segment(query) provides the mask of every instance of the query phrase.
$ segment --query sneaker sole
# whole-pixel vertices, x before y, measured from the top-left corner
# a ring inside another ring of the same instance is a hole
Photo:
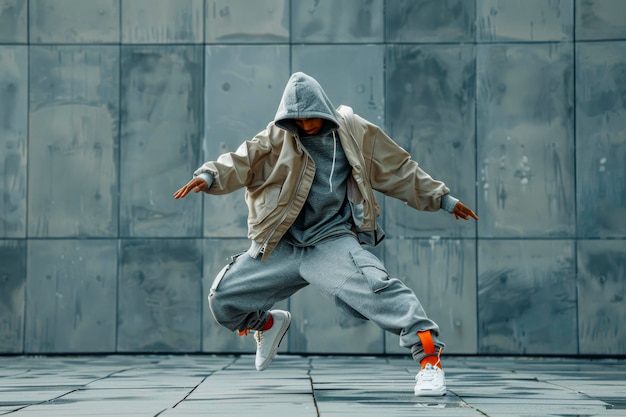
[[[281,330],[282,333],[278,342],[275,347],[271,351],[268,359],[261,367],[257,367],[257,371],[262,371],[266,369],[270,364],[273,360],[276,355],[281,343],[290,327],[291,319],[291,313],[287,312],[288,319],[286,321],[286,326],[283,331],[282,327]]]
[[[447,391],[445,388],[443,390],[437,391],[433,390],[423,391],[414,391],[415,396],[422,397],[435,397],[442,396],[446,395]]]

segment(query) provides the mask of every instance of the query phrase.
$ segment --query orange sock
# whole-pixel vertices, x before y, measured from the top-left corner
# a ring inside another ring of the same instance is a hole
[[[273,318],[270,313],[270,316],[268,320],[261,330],[259,331],[265,331],[269,329],[273,326]],[[242,331],[238,331],[239,336],[247,336],[251,330],[248,328]]]
[[[442,368],[440,361],[438,356],[426,356],[425,358],[421,360],[420,364],[422,369],[427,365],[425,364],[431,364],[432,366],[436,366],[440,368]]]
[[[435,348],[434,342],[430,331],[418,332],[417,333],[422,343],[423,351],[426,356],[420,361],[421,368],[423,368],[428,364],[442,368],[440,361],[440,357],[442,349],[440,348],[438,353],[436,353]]]
[[[264,326],[261,330],[261,331],[265,331],[270,329],[273,325],[273,318],[270,313],[270,316],[268,320]]]

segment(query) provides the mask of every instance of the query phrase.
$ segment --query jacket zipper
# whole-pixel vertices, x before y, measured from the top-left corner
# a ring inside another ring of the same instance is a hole
[[[278,228],[283,222],[286,218],[291,208],[295,202],[295,198],[294,197],[284,212],[280,219],[275,225],[270,232],[268,236],[264,241],[260,249],[259,253],[264,253],[271,238]],[[308,165],[308,159],[309,157],[308,152],[300,147],[298,142],[298,147],[303,150],[306,155],[303,168],[301,171],[299,179],[296,188],[296,194],[301,184]]]

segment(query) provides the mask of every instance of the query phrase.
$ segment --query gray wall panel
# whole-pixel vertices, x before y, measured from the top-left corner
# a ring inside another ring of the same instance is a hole
[[[252,2],[248,0],[206,0],[206,43],[289,43],[289,10],[290,0],[256,0]]]
[[[53,353],[76,352],[111,352],[115,350],[117,286],[117,240],[31,240],[28,244],[27,273],[27,299],[25,349],[29,352]]]
[[[69,46],[59,47],[35,46],[30,48],[30,104],[29,165],[28,236],[35,237],[94,236],[102,237],[115,236],[117,232],[117,174],[118,120],[119,114],[118,97],[119,69],[118,48],[109,46]]]
[[[614,39],[623,40],[626,36],[626,26],[624,23],[626,20],[626,3],[622,0],[576,0],[575,8],[576,12],[576,40],[589,40]]]
[[[122,43],[168,43],[183,42],[202,43],[204,36],[204,0],[123,0],[122,5]]]
[[[202,351],[207,352],[231,352],[254,353],[256,346],[252,331],[247,337],[241,337],[218,324],[214,319],[208,305],[208,296],[214,280],[220,271],[230,262],[230,258],[247,250],[251,244],[248,239],[204,239],[203,244],[203,256],[204,262],[202,299],[203,313],[202,317],[203,323],[203,330]],[[281,344],[279,352],[287,351],[288,343],[292,330],[290,330]],[[273,308],[288,309],[288,299],[277,304]]]
[[[207,83],[205,89],[205,127],[204,156],[205,160],[214,160],[222,153],[235,151],[243,142],[252,138],[266,127],[273,119],[289,75],[289,46],[242,46],[220,47],[207,46],[206,51],[206,75]],[[243,190],[224,196],[207,196],[204,200],[204,237],[247,237],[247,208],[243,199]]]
[[[478,331],[479,353],[518,354],[574,354],[578,353],[577,332],[575,255],[574,240],[527,240],[483,240],[478,243]]]
[[[476,354],[477,350],[476,260],[476,243],[472,240],[446,239],[430,238],[432,239],[389,239],[385,241],[386,264],[391,276],[399,278],[416,293],[428,316],[440,326],[440,338],[446,345],[445,353]],[[406,353],[405,349],[400,347],[398,337],[387,333],[386,340],[386,353]]]
[[[626,237],[626,172],[625,168],[626,151],[626,42],[602,42],[590,44],[581,44],[577,46],[577,66],[576,81],[577,101],[576,106],[577,144],[577,178],[578,236],[583,237]]]
[[[478,45],[477,104],[479,111],[477,116],[479,180],[478,185],[478,213],[483,215],[478,227],[480,236],[505,237],[573,237],[575,230],[574,195],[573,80],[573,57],[571,44],[534,44],[502,45]]]
[[[479,41],[567,41],[572,39],[573,33],[573,23],[574,17],[573,0],[546,1],[542,0],[509,1],[493,0],[477,0],[477,17],[476,21]]]
[[[626,350],[626,309],[624,300],[626,295],[626,241],[622,240],[589,241],[583,240],[578,242],[578,308],[580,343],[580,354],[623,355]]]
[[[384,47],[379,45],[295,45],[292,48],[292,72],[302,71],[315,78],[321,84],[329,98],[335,107],[344,104],[352,107],[355,113],[382,127],[384,126],[384,102],[383,98],[384,84]]]
[[[475,0],[414,0],[410,1],[387,1],[385,5],[386,42],[418,42],[422,43],[471,42],[475,41],[475,26],[476,4]]]
[[[295,43],[362,43],[382,42],[384,35],[384,25],[383,0],[344,0],[340,2],[329,0],[301,0],[292,2],[292,17],[291,40]]]
[[[28,112],[27,105],[28,92],[27,63],[27,46],[0,46],[0,136],[2,145],[0,145],[0,195],[2,199],[0,206],[0,237],[25,237],[26,231],[26,177]]]
[[[177,45],[164,47],[150,46],[125,46],[122,50],[121,136],[121,161],[120,232],[121,236],[144,237],[184,236],[199,237],[202,231],[201,200],[194,196],[181,200],[175,200],[171,195],[188,181],[201,160],[201,148],[203,109],[203,97],[196,92],[202,90],[202,70],[203,50],[201,46]]]
[[[29,5],[30,41],[34,43],[108,43],[119,42],[120,38],[120,0],[30,0]]]
[[[0,240],[0,285],[1,289],[0,294],[0,353],[24,353],[24,326],[26,301],[25,297],[26,279],[26,242],[22,240]]]
[[[443,181],[450,187],[452,194],[474,209],[475,165],[474,103],[475,97],[475,45],[401,45],[388,47],[386,66],[386,121],[387,131],[393,139],[407,150],[423,169],[436,179]],[[418,213],[401,202],[389,199],[386,206],[385,227],[390,236],[427,237],[434,235],[453,237],[475,236],[475,229],[472,225],[454,221],[454,217],[444,213]]]
[[[28,0],[0,0],[0,42],[23,43],[27,43],[28,32],[27,28],[28,6]]]
[[[117,351],[124,352],[196,352],[201,350],[202,308],[202,244],[201,240],[185,239],[155,239],[151,240],[122,240],[121,245],[121,255],[119,279],[118,326]]]

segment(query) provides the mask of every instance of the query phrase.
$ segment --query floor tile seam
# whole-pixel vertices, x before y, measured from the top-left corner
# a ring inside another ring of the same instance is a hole
[[[111,372],[107,375],[94,379],[89,382],[85,384],[83,384],[83,387],[87,387],[91,384],[108,379],[116,375],[124,373],[134,369],[138,369],[135,367],[129,367],[131,368],[127,368]]]
[[[611,407],[612,405],[600,399],[566,386],[555,383],[553,381],[541,378],[541,375],[534,374],[530,372],[519,373],[515,372],[508,372],[504,369],[495,369],[493,373],[498,374],[504,373],[516,376],[514,382],[509,382],[505,379],[504,381],[500,380],[499,382],[508,385],[515,386],[516,381],[536,382],[553,386],[559,391],[565,391],[577,396],[582,395],[581,401],[590,400],[598,401],[601,404],[594,404],[598,407],[606,405]],[[481,406],[480,397],[472,398],[471,399],[455,393],[455,394],[459,398],[473,408],[481,412],[477,407]],[[458,375],[459,381],[463,381],[462,375]],[[549,401],[549,399],[541,398],[540,401]],[[448,391],[454,393],[449,387]],[[490,382],[488,379],[483,382]],[[455,381],[452,379],[447,382]],[[520,388],[523,390],[528,388]],[[554,404],[558,406],[562,404]]]
[[[464,407],[475,409],[476,408],[469,403],[460,395],[448,386],[447,389],[446,399],[450,399],[450,396],[454,396],[462,405]],[[445,384],[448,385],[450,384]]]
[[[233,357],[232,357],[230,362],[227,363],[220,368],[220,369],[213,371],[211,375],[217,374],[219,372],[225,371],[231,367],[236,364],[241,360],[242,360],[242,356],[241,355],[237,355]]]
[[[606,405],[608,410],[614,408],[614,404],[612,404],[599,397],[593,396],[591,395],[576,389],[573,389],[569,387],[552,382],[546,381],[552,385],[558,386],[572,392],[576,393],[585,397],[584,399],[589,400],[594,400],[602,403]]]
[[[13,378],[22,376],[26,375],[31,371],[29,370],[25,370],[23,371],[15,374],[7,375],[0,375],[0,381],[1,381],[6,378]]]
[[[175,408],[186,400],[204,383],[210,380],[211,376],[225,372],[230,367],[234,365],[240,358],[240,356],[234,356],[230,362],[226,363],[219,369],[214,370],[210,371],[208,375],[207,375],[187,393],[187,395],[179,401],[173,406],[171,408]],[[162,410],[159,414],[160,414],[167,410]]]
[[[60,395],[42,401],[38,401],[15,410],[8,412],[13,413],[28,409],[30,407],[35,407],[51,403],[59,399],[69,395],[73,393],[88,389],[87,386],[92,383],[101,380],[108,378],[111,376],[123,371],[124,370],[113,372],[105,376],[91,380],[91,381],[84,384],[78,384],[65,385],[68,387],[72,387],[71,389],[67,390]],[[51,387],[55,387],[58,385],[46,385]]]
[[[551,386],[555,393],[566,393],[576,398],[570,398],[573,399],[582,399],[597,400],[604,401],[599,398],[576,389],[573,389],[567,386],[549,381],[541,380],[536,380],[537,383],[543,384],[543,386],[531,387],[533,386],[523,386],[505,381],[498,381],[501,382],[494,390],[489,391],[490,386],[485,384],[477,384],[471,383],[472,388],[478,387],[483,390],[488,390],[493,396],[496,392],[501,395],[508,395],[513,397],[515,393],[514,391],[509,392],[504,390],[508,389],[520,391],[530,391],[540,393],[541,391],[546,389],[546,385]],[[456,381],[452,379],[448,379],[448,385],[456,386],[467,385],[464,381]],[[546,397],[532,397],[535,399],[546,399],[552,396]],[[520,398],[517,394],[516,398]],[[504,385],[504,388],[500,388]],[[582,395],[585,398],[581,398]]]
[[[320,417],[320,411],[315,391],[315,387],[312,373],[313,369],[313,358],[311,357],[312,358],[308,358],[307,362],[308,366],[307,374],[309,379],[310,385],[310,394],[312,398],[316,413],[317,417]]]
[[[3,414],[6,415],[16,413],[23,410],[27,411],[28,408],[41,406],[46,404],[51,403],[72,393],[77,391],[79,391],[75,389],[70,391],[69,391],[62,394],[53,398],[27,405],[18,409],[8,412],[10,413]]]
[[[179,401],[174,405],[170,408],[174,409],[175,408],[189,397],[201,384],[208,379],[210,375],[207,375],[197,384]]]
[[[126,392],[131,392],[136,391],[140,392],[149,391],[161,391],[165,392],[170,391],[178,391],[192,389],[195,387],[193,386],[131,386],[121,386],[119,387],[100,387],[92,388],[82,387],[74,391],[77,392],[87,392],[91,393],[102,392],[104,393],[118,390],[122,390]]]

